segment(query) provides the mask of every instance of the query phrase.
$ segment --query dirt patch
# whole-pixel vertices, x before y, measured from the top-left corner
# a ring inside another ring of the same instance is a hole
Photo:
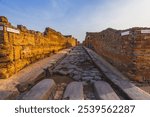
[[[68,84],[73,81],[70,77],[66,76],[57,75],[53,75],[53,76],[49,78],[52,79],[55,81],[56,85],[56,91],[54,95],[54,98],[52,99],[57,100],[61,100],[63,96],[65,90]]]
[[[49,78],[54,80],[56,84],[62,83],[66,83],[67,84],[74,81],[73,79],[68,76],[58,75],[54,75],[50,77]]]
[[[83,91],[84,89],[83,93],[84,91],[84,99],[87,100],[96,100],[96,97],[95,97],[93,85],[90,84],[84,85]]]

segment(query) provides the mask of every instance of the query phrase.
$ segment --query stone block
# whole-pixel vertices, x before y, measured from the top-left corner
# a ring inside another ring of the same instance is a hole
[[[98,99],[105,100],[119,100],[120,99],[111,87],[107,82],[101,81],[96,81],[98,82],[94,82],[94,86],[95,92],[96,94]]]
[[[21,58],[21,53],[22,47],[20,46],[14,46],[14,60],[17,60]]]
[[[83,87],[83,86],[82,82],[71,82],[67,87],[64,93],[63,98],[63,99],[76,100],[84,100]]]
[[[55,86],[56,88],[55,82],[51,79],[45,79],[41,81],[33,87],[30,91],[25,94],[22,99],[25,100],[48,100],[51,95],[53,95],[53,94],[55,91]]]
[[[3,24],[8,24],[9,23],[7,18],[4,16],[0,16],[0,22],[5,23]]]
[[[3,79],[10,77],[9,76],[7,68],[0,68],[0,78]]]

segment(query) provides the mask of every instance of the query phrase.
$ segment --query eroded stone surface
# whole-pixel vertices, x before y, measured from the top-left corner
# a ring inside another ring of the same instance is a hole
[[[100,73],[98,69],[96,68],[95,67],[92,62],[88,55],[85,51],[80,45],[79,47],[77,47],[72,51],[68,55],[62,62],[61,60],[61,63],[57,66],[56,67],[54,70],[55,73],[59,73],[63,75],[68,75],[72,78],[77,81],[85,81],[96,80],[100,80],[102,75]]]
[[[108,83],[103,81],[96,81],[98,82],[94,82],[94,86],[95,92],[96,94],[98,99],[105,100],[119,100],[119,97],[117,95]]]
[[[37,84],[28,92],[24,95],[22,99],[25,100],[44,100],[49,99],[49,98],[55,91],[56,84],[55,83],[52,79],[45,79],[41,81]]]
[[[83,100],[84,99],[83,90],[83,86],[82,82],[72,82],[69,84],[68,85],[64,93],[63,99],[76,100]]]

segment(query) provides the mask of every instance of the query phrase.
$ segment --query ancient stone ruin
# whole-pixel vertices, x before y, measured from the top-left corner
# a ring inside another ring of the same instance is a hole
[[[125,30],[117,30],[109,28],[101,32],[94,32],[96,33],[87,32],[86,37],[84,43],[84,45],[88,47],[93,49],[95,51],[100,55],[102,56],[109,62],[115,66],[127,76],[133,80],[144,81],[149,81],[150,79],[150,28],[133,28]]]
[[[70,36],[64,36],[60,33],[50,28],[46,28],[44,32],[42,33],[37,31],[29,30],[24,26],[20,25],[19,25],[16,27],[12,26],[9,22],[6,17],[2,16],[0,18],[0,78],[7,78],[11,76],[13,74],[17,72],[26,66],[40,59],[50,56],[51,53],[54,53],[65,48],[71,47],[72,46],[76,46],[77,42],[77,41],[74,37]]]

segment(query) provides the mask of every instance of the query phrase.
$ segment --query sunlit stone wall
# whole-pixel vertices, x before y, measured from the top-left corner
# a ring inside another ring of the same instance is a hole
[[[29,64],[30,64],[40,59],[50,56],[51,53],[54,53],[58,51],[72,46],[76,46],[77,42],[77,40],[71,36],[72,37],[66,37],[64,36],[60,33],[50,28],[46,28],[44,32],[43,33],[31,30],[28,30],[25,26],[19,25],[18,24],[17,28],[11,25],[11,23],[9,23],[6,17],[1,16],[0,19],[0,78],[7,78],[11,76],[13,74],[17,72]]]

